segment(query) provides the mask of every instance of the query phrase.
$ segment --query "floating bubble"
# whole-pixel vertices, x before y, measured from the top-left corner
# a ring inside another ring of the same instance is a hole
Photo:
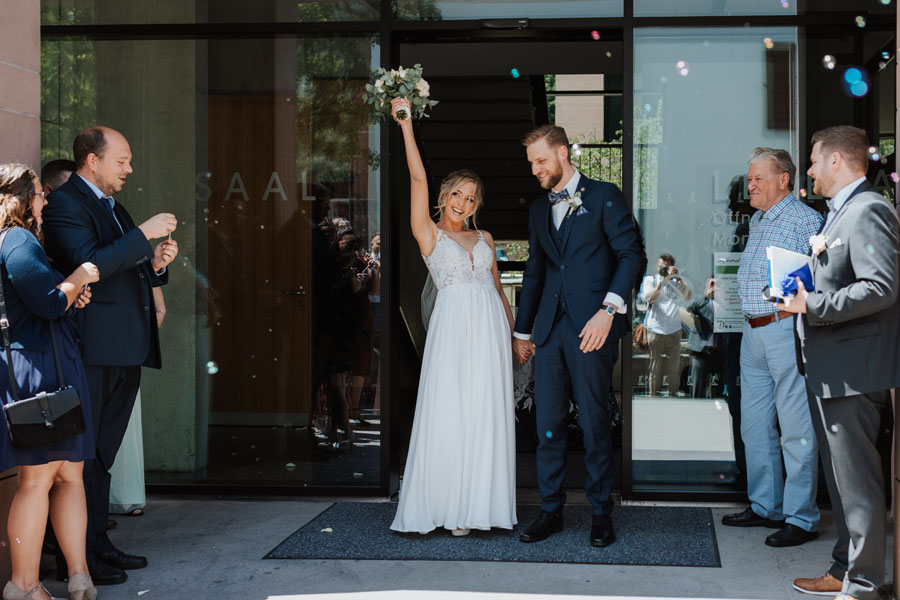
[[[838,431],[838,426],[835,424],[833,424],[830,428],[833,433],[837,433]]]
[[[573,150],[578,150],[580,147],[581,146],[577,143],[571,145]]]
[[[601,36],[600,37],[600,33],[596,30],[592,30],[590,36],[591,34],[591,38],[595,40],[599,40]]]
[[[353,477],[358,479],[363,477],[364,474],[360,472],[354,472],[353,475]]]
[[[856,97],[862,97],[866,95],[869,91],[869,87],[867,83],[863,81],[860,81],[850,85],[850,93]]]
[[[725,475],[723,474],[719,474],[719,478],[720,480],[724,480],[725,479]]]
[[[866,247],[867,251],[871,254],[874,254],[874,248],[872,244],[867,244]]]
[[[883,5],[889,5],[891,4],[891,0],[879,0],[879,2]]]
[[[574,155],[578,157],[582,156],[583,152],[581,149],[577,149],[574,151]]]
[[[686,63],[683,61],[678,61],[676,64],[676,68],[680,69],[686,66]]]
[[[807,446],[808,444],[808,440],[805,438],[801,438],[800,442],[802,446]]]
[[[799,192],[801,197],[806,197],[807,195],[807,191],[805,188],[801,188]]]
[[[844,79],[847,83],[851,84],[856,83],[862,81],[863,77],[862,71],[856,67],[852,67],[847,69],[844,73]]]
[[[763,39],[763,43],[766,48],[770,49],[774,48],[774,44],[773,40],[769,37],[767,37]]]
[[[206,363],[206,369],[208,374],[214,374],[218,373],[219,369],[218,365],[214,361],[210,361]]]
[[[870,160],[877,161],[880,159],[880,156],[878,148],[874,146],[870,146],[868,149],[868,153]]]
[[[722,410],[722,405],[721,401],[717,400],[714,403],[716,409],[718,410]]]
[[[687,67],[683,67],[685,68],[680,69],[679,74],[682,76],[686,76],[689,74],[689,70]]]
[[[285,465],[286,470],[291,471],[295,469],[297,464],[290,462]]]
[[[855,18],[855,22],[857,26],[857,27],[862,28],[866,27],[866,20],[864,16],[860,15]]]
[[[644,110],[647,112],[651,112],[652,108],[650,104],[648,103],[647,102],[644,106]]]
[[[782,8],[783,8],[787,9],[790,6],[788,1],[786,0],[782,0],[781,4]]]
[[[514,78],[518,78],[520,77],[520,73],[518,69],[516,68],[512,68],[510,72],[512,77]]]
[[[832,55],[828,54],[823,57],[822,62],[824,67],[829,70],[833,70],[836,65],[836,58]]]
[[[882,59],[887,60],[891,59],[890,58],[890,53],[886,51],[883,51],[881,54]]]
[[[900,182],[900,175],[896,172],[892,172],[890,176],[893,182],[896,183]]]
[[[553,435],[552,431],[548,430],[546,433],[546,437],[548,438],[552,438],[553,436]]]
[[[886,165],[888,162],[887,158],[883,156],[882,157],[879,162],[884,165]]]
[[[607,51],[606,53],[606,57],[609,58],[613,57],[612,56],[612,52],[611,51]]]

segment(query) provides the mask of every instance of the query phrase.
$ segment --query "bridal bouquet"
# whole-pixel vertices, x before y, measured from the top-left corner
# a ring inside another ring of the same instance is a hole
[[[430,91],[429,85],[426,80],[422,78],[422,68],[419,63],[412,67],[387,70],[382,68],[372,73],[371,82],[366,85],[366,91],[363,95],[363,100],[371,106],[373,122],[377,122],[381,118],[391,115],[391,99],[398,97],[404,97],[409,100],[412,114],[405,110],[398,111],[398,116],[402,121],[412,117],[418,119],[428,117],[427,110],[436,105],[438,101],[429,99]]]

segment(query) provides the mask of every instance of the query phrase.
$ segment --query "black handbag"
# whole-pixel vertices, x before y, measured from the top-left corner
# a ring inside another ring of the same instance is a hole
[[[51,339],[59,386],[59,390],[48,392],[41,392],[32,398],[18,399],[19,392],[12,364],[12,355],[9,337],[9,324],[6,313],[2,282],[0,282],[0,331],[6,351],[10,385],[10,394],[13,400],[3,405],[3,410],[12,445],[20,449],[32,449],[69,438],[85,432],[85,424],[78,392],[74,387],[66,385],[61,365],[54,322],[49,320]],[[0,249],[9,230],[0,233]]]

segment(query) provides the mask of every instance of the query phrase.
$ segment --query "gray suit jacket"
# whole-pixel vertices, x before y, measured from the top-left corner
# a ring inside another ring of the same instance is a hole
[[[840,397],[882,391],[900,385],[900,303],[897,296],[900,283],[900,223],[889,201],[864,182],[851,195],[822,233],[827,236],[826,249],[813,257],[811,270],[815,289],[807,299],[807,312],[803,317],[804,336],[802,347],[807,380],[815,395],[824,398]]]

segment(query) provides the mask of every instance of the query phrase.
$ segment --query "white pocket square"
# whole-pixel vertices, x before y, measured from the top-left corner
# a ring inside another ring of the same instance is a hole
[[[579,209],[575,212],[575,216],[579,216],[585,214],[587,214],[589,211],[582,206],[578,208]]]
[[[836,238],[833,243],[832,242],[829,246],[829,248],[833,248],[837,246],[841,246],[842,244],[842,242],[840,238]]]

